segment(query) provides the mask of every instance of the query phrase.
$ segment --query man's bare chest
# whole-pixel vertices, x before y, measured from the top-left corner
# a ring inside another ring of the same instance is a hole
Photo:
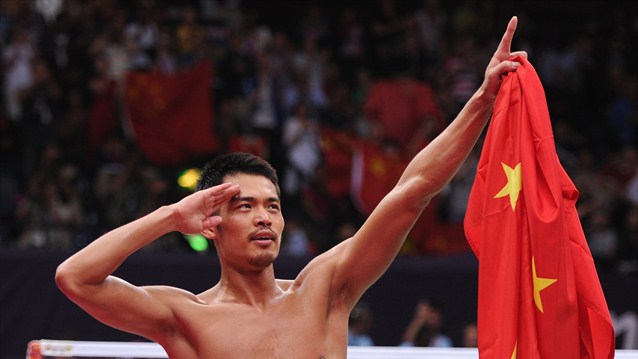
[[[183,334],[202,358],[315,358],[341,358],[334,353],[335,347],[343,347],[345,356],[345,344],[341,345],[347,335],[347,321],[343,319],[343,325],[334,325],[333,320],[323,311],[316,310],[313,306],[293,301],[283,301],[264,308],[259,308],[239,304],[197,305],[191,308],[185,308],[179,313]],[[341,331],[333,327],[342,327]]]

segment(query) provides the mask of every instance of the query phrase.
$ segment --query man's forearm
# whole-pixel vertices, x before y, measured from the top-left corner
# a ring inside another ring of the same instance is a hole
[[[159,237],[174,230],[171,207],[165,206],[139,219],[108,232],[69,258],[59,266],[56,275],[56,280],[69,280],[76,284],[99,284],[117,269],[126,258],[133,253]]]
[[[421,192],[429,199],[440,191],[454,176],[469,154],[476,143],[488,120],[492,110],[494,99],[486,96],[480,88],[467,103],[453,122],[426,147],[417,154],[407,167],[399,182],[401,184],[416,178],[423,178]]]

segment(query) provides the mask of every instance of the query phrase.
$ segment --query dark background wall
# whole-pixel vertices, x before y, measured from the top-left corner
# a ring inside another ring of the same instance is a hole
[[[116,341],[138,341],[143,339],[105,326],[81,310],[60,293],[54,282],[55,268],[71,253],[42,251],[1,250],[0,255],[0,359],[24,358],[28,341],[36,339],[58,339]],[[471,254],[444,258],[399,258],[381,279],[370,288],[362,299],[369,303],[374,313],[372,336],[377,345],[398,345],[404,328],[411,318],[416,303],[420,297],[434,298],[444,304],[445,330],[457,344],[463,324],[476,320],[478,263]],[[142,285],[161,284],[174,285],[196,293],[205,290],[215,283],[219,276],[219,266],[215,255],[142,253],[132,256],[115,274],[135,284]],[[610,310],[618,315],[628,311],[638,312],[638,278],[599,270],[599,275]],[[280,258],[275,266],[279,278],[293,278],[308,261],[302,259]]]

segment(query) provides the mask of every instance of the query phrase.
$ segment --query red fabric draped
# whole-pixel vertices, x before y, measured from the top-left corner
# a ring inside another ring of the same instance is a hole
[[[478,320],[480,357],[484,359],[497,358],[544,358],[612,358],[614,354],[614,332],[608,309],[575,206],[579,193],[561,165],[556,152],[544,90],[532,65],[525,59],[517,58],[523,65],[504,79],[497,97],[470,198],[464,224],[468,241],[479,260]]]

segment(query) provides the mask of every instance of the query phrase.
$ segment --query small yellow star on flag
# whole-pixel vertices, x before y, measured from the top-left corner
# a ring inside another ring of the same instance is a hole
[[[516,205],[520,192],[522,188],[522,184],[521,163],[518,163],[513,169],[504,163],[501,163],[504,171],[507,177],[507,182],[505,186],[493,197],[496,198],[500,198],[509,195],[510,197],[510,202],[513,212],[515,209]]]
[[[542,301],[540,295],[540,291],[555,283],[558,279],[542,278],[537,276],[534,258],[532,255],[532,264],[533,286],[533,291],[534,301],[538,309],[543,313],[543,306]]]

